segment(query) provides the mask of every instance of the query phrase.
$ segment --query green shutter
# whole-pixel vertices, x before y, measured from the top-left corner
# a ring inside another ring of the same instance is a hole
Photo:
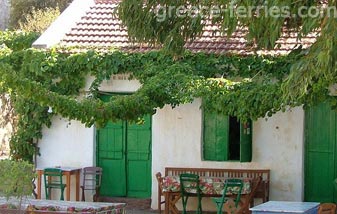
[[[243,123],[241,123],[240,128],[240,162],[251,162],[252,158],[252,123],[250,120],[249,122]]]
[[[228,144],[229,122],[229,117],[221,115],[208,112],[204,111],[204,121],[203,150],[203,154],[204,160],[223,161],[228,160]]]

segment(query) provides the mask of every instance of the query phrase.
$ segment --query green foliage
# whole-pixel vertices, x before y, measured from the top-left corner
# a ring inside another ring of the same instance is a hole
[[[305,13],[303,7],[308,7],[315,6],[319,8],[323,5],[317,1],[305,1],[279,0],[261,1],[243,0],[239,1],[233,0],[214,0],[210,1],[190,0],[170,1],[172,0],[150,1],[145,2],[132,0],[124,0],[118,5],[117,12],[118,16],[127,27],[130,38],[135,41],[140,42],[150,43],[154,45],[161,44],[171,53],[181,54],[186,41],[194,40],[198,36],[202,34],[206,27],[210,22],[219,28],[214,29],[214,33],[219,33],[225,36],[231,36],[237,28],[248,27],[247,43],[256,43],[257,47],[271,49],[275,48],[277,39],[279,39],[282,31],[286,28],[291,28],[297,30],[299,38],[313,31],[318,29],[319,25],[323,20],[321,16],[312,17]],[[328,5],[334,5],[334,1],[330,0]]]
[[[7,198],[12,197],[22,198],[23,196],[27,196],[31,195],[33,191],[33,187],[32,182],[36,176],[34,170],[34,166],[28,162],[22,161],[0,160],[0,195]]]
[[[100,53],[93,50],[81,53],[68,53],[55,49],[45,50],[27,49],[15,51],[7,49],[0,56],[0,89],[9,94],[13,102],[18,119],[18,128],[10,143],[12,158],[32,162],[34,154],[38,154],[38,141],[42,136],[42,126],[50,127],[52,115],[58,114],[70,120],[79,120],[87,126],[103,126],[110,120],[136,120],[145,114],[154,114],[157,108],[161,108],[165,105],[177,106],[183,104],[192,102],[196,97],[204,100],[202,108],[224,114],[238,117],[241,121],[254,120],[263,117],[270,116],[276,112],[283,111],[287,108],[301,105],[308,106],[326,99],[337,107],[337,101],[326,88],[331,82],[312,82],[312,89],[306,95],[293,100],[283,99],[284,95],[282,89],[288,76],[292,75],[291,66],[296,61],[301,61],[303,56],[299,50],[286,56],[253,56],[219,55],[185,52],[181,57],[176,58],[161,51],[153,51],[145,53],[124,53],[119,51]],[[129,95],[119,96],[107,102],[102,102],[99,98],[99,87],[103,80],[109,79],[113,74],[130,74],[132,78],[139,80],[142,85],[140,89]],[[94,77],[89,94],[83,90],[88,75]],[[53,109],[53,113],[48,113],[49,106]]]
[[[5,30],[7,31],[0,31],[0,45],[4,45],[13,50],[14,51],[22,50],[25,49],[30,48],[33,42],[38,38],[39,34],[34,32],[27,32],[15,31],[11,31]],[[0,46],[0,51],[3,51],[4,47],[2,46]]]
[[[24,20],[20,20],[19,23],[19,29],[20,29],[27,32],[37,32],[41,33],[45,31],[49,26],[60,14],[59,8],[57,7],[55,8],[33,9],[31,13],[29,14],[24,15]]]
[[[61,13],[66,7],[67,7],[72,0],[11,0],[10,23],[10,28],[13,29],[18,29],[20,25],[19,26],[20,21],[22,23],[26,22],[24,20],[26,16],[32,15],[34,10],[43,10],[46,8],[59,8]]]
[[[171,1],[171,0],[148,1],[122,0],[117,9],[117,14],[127,28],[131,41],[148,43],[155,45],[162,45],[167,52],[174,55],[183,55],[185,42],[193,40],[207,29],[209,32],[209,24],[216,26],[213,31],[229,38],[237,29],[248,29],[246,38],[248,44],[252,44],[258,49],[276,49],[278,39],[286,32],[296,33],[299,41],[310,33],[316,35],[316,43],[303,53],[301,60],[293,62],[292,71],[282,88],[283,99],[294,103],[301,98],[305,99],[312,90],[320,91],[336,80],[337,42],[336,0],[316,1],[270,0],[266,1],[244,0],[214,0],[210,1],[190,0]],[[322,85],[317,89],[318,83]]]

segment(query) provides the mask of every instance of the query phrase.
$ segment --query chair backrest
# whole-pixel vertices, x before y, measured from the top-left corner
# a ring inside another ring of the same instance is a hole
[[[59,184],[60,188],[63,184],[62,176],[62,170],[59,168],[45,168],[44,171],[44,178],[45,186],[48,187],[53,186],[54,188],[58,186]]]
[[[65,184],[63,184],[62,176],[62,170],[59,168],[45,168],[43,173],[44,177],[45,191],[46,197],[47,199],[51,199],[51,195],[50,192],[51,188],[54,188],[61,189],[61,198],[59,199],[63,200],[63,191],[65,187]]]
[[[83,179],[82,186],[83,186],[85,190],[96,190],[101,186],[102,172],[103,171],[101,167],[84,167],[83,170]]]
[[[185,173],[181,174],[180,175],[180,188],[181,194],[185,195],[188,194],[196,194],[200,195],[201,193],[201,191],[199,185],[199,176],[195,174]]]
[[[158,199],[157,203],[158,209],[159,214],[161,214],[161,205],[165,203],[165,197],[162,201],[163,191],[163,178],[160,172],[157,172],[156,175],[155,174],[158,184],[158,190],[157,201]]]
[[[235,207],[237,207],[239,202],[240,202],[241,194],[243,186],[243,180],[241,179],[229,178],[224,181],[224,190],[222,196],[222,203],[224,202],[226,197],[228,197],[228,195],[234,194],[236,195],[235,202]]]
[[[336,214],[336,204],[334,203],[321,203],[318,210],[318,214]]]

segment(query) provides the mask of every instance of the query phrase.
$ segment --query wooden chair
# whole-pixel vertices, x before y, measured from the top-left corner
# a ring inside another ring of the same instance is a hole
[[[62,170],[58,168],[48,168],[44,169],[44,177],[45,191],[46,197],[47,199],[51,199],[51,189],[60,189],[61,191],[61,193],[60,200],[64,200],[64,190],[66,186],[66,184],[63,184],[62,176]]]
[[[334,203],[321,203],[318,209],[318,214],[336,214],[336,204]]]
[[[85,190],[95,190],[95,195],[94,193],[93,200],[94,202],[98,201],[99,196],[100,192],[101,181],[102,177],[102,171],[103,171],[101,167],[85,167],[82,169],[83,173],[83,179],[81,187],[82,191],[82,201],[85,201]]]
[[[159,214],[161,214],[161,205],[165,203],[165,198],[163,192],[163,178],[160,172],[158,172],[157,174],[156,172],[156,177],[158,184],[158,210]],[[164,198],[163,200],[161,199]]]
[[[201,214],[202,213],[201,200],[201,190],[199,186],[199,176],[195,174],[185,173],[181,174],[180,175],[180,187],[181,197],[183,208],[183,212],[181,213],[185,214],[187,213],[186,209],[187,203],[189,196],[197,196],[198,201],[197,214]]]
[[[229,198],[228,193],[229,192],[236,195],[234,202],[235,202],[235,207],[238,207],[238,203],[240,202],[241,194],[243,186],[243,182],[242,179],[226,179],[224,183],[224,190],[221,198],[212,198],[213,202],[216,204],[217,210],[217,214],[221,214],[222,212],[222,210],[223,204],[227,202]]]

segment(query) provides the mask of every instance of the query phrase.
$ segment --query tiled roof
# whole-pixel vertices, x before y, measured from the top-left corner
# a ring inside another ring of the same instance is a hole
[[[61,46],[78,46],[85,49],[89,47],[96,47],[105,49],[110,48],[118,48],[125,51],[136,52],[142,52],[154,49],[145,44],[134,44],[129,41],[126,28],[122,26],[121,22],[117,17],[112,15],[114,10],[120,0],[95,0],[95,4],[91,6],[71,30],[65,36],[60,43]],[[237,31],[229,38],[222,36],[218,33],[214,33],[217,27],[210,24],[205,26],[203,35],[192,42],[187,42],[185,47],[193,52],[201,52],[221,54],[231,52],[245,55],[255,53],[253,48],[247,44],[245,37],[246,31],[242,29]],[[287,32],[277,42],[277,49],[270,51],[261,51],[257,53],[265,54],[285,54],[295,47],[299,44],[295,33]],[[304,47],[310,46],[315,40],[315,35],[313,34],[302,39],[300,43]]]

